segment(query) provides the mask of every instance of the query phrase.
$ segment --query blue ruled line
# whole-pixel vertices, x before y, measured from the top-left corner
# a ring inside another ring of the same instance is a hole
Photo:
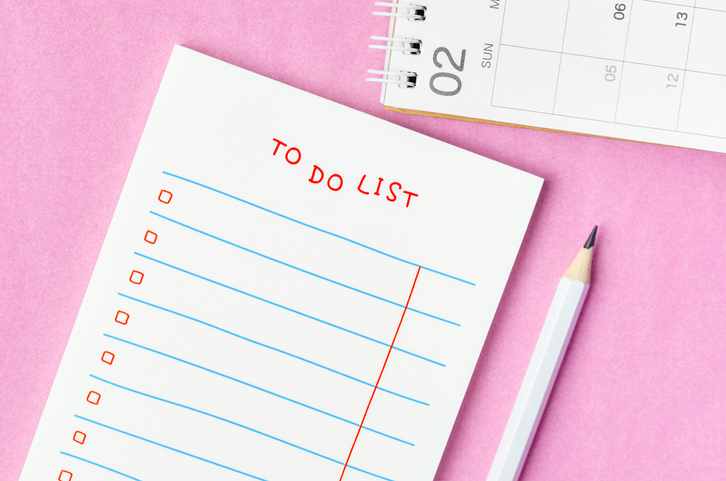
[[[263,302],[285,310],[309,319],[357,336],[385,346],[389,348],[390,344],[383,342],[329,322],[283,305],[255,295],[228,285],[208,278],[176,266],[153,258],[134,251],[134,254],[146,259],[214,284]],[[441,366],[446,367],[441,363],[405,350],[397,348],[394,345],[393,349]]]
[[[225,469],[261,481],[269,481],[264,478],[259,477],[204,458],[186,452],[161,443],[156,442],[151,440],[110,426],[76,414],[75,417],[88,422],[105,428],[128,436],[169,450]]]
[[[365,291],[334,280],[301,268],[245,247],[201,230],[153,211],[149,211],[151,214],[190,230],[255,255],[317,278],[384,302],[385,302],[404,309],[405,305]],[[460,324],[432,314],[408,306],[407,310],[431,318],[460,327]]]
[[[356,423],[314,407],[265,389],[235,378],[230,377],[209,369],[200,367],[193,364],[189,363],[191,365],[233,381],[298,405],[319,413],[323,414],[352,425],[358,427],[360,423]],[[90,373],[90,377],[105,383],[136,394],[154,399],[171,404],[178,405],[177,403],[146,393],[112,382],[94,375]],[[362,428],[371,432],[414,447],[414,444],[408,442],[373,429],[364,426]],[[175,359],[172,356],[166,356]]]
[[[340,465],[344,465],[344,463],[306,448],[284,440],[263,432],[235,422],[197,409],[182,405],[176,404],[178,406],[211,417],[276,441],[294,448]],[[148,439],[101,423],[75,414],[75,417],[91,423],[111,430],[173,451],[229,470],[262,481],[266,481],[264,479],[209,460]],[[395,481],[393,480],[350,465],[347,468],[387,481]]]
[[[385,256],[406,264],[417,267],[421,266],[421,269],[436,274],[467,284],[472,286],[476,285],[474,283],[421,265],[387,253],[377,249],[345,237],[303,222],[238,197],[198,182],[180,176],[169,172],[163,171],[164,174],[214,192],[256,208],[293,222],[298,224],[356,245]]]
[[[130,479],[137,481],[142,481],[138,478],[136,478],[106,466],[89,460],[72,454],[61,451],[60,454],[73,458],[94,466],[101,468],[119,475],[124,477]]]
[[[209,327],[233,336],[246,340],[248,339],[231,331],[219,327],[215,325],[164,307],[126,295],[122,293],[118,293],[118,295],[134,301],[175,315]],[[390,344],[370,337],[315,318],[312,319],[316,321],[373,342],[389,348]],[[444,364],[414,353],[394,346],[393,349],[400,352],[420,359],[440,366],[445,367]],[[311,318],[309,315],[304,317]]]
[[[310,364],[367,386],[375,388],[375,385],[315,362],[290,353],[252,340],[245,339],[262,347],[272,350]],[[175,360],[235,381],[239,380],[196,364],[190,362],[136,343],[105,333],[102,335],[116,340]],[[429,406],[429,404],[380,387],[376,389],[390,394],[422,405]]]

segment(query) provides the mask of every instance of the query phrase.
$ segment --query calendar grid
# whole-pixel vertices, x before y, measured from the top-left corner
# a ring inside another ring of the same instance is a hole
[[[688,46],[686,51],[685,64],[686,69],[683,70],[683,84],[680,92],[680,96],[678,112],[676,126],[677,131],[680,123],[680,115],[682,107],[683,99],[683,95],[685,91],[686,83],[688,76],[688,59],[690,55],[691,42],[692,40],[696,16],[695,13],[696,9],[694,5],[692,15],[693,13],[693,18],[691,24],[691,28],[689,34]]]
[[[720,139],[725,138],[725,136],[719,135],[713,135],[694,131],[690,132],[680,131],[673,129],[645,126],[638,124],[629,123],[620,121],[618,122],[614,121],[602,120],[601,122],[612,124],[621,125],[629,127],[638,127],[658,131],[676,133],[686,133],[706,138]],[[553,114],[562,117],[580,120],[593,120],[588,117],[564,114]],[[531,110],[525,108],[507,107],[508,109],[513,110],[537,114],[542,113],[541,111]]]
[[[517,45],[506,44],[500,44],[506,47],[552,53],[569,56],[600,60],[615,62],[620,62],[624,64],[629,64],[647,67],[662,68],[664,66],[655,64],[649,63],[626,60],[622,60],[605,57],[575,53],[565,52],[561,52],[554,50],[543,49],[531,47],[525,47]],[[726,78],[726,73],[722,74],[713,72],[691,69],[673,69],[676,70],[681,70],[692,73],[696,73],[724,78]]]
[[[501,49],[503,42],[502,42],[504,30],[504,19],[506,19],[506,13],[508,2],[502,2],[502,24],[500,30],[500,35],[498,43],[497,55],[497,59],[501,58]],[[494,68],[493,84],[494,88],[492,88],[492,92],[490,100],[490,106],[494,106],[494,102],[495,88],[496,85],[498,68]]]
[[[566,34],[567,24],[569,13],[570,4],[570,0],[568,0],[567,4],[567,8],[565,16],[565,30],[562,36],[561,49],[559,62],[558,66],[557,79],[555,86],[555,88],[552,105],[552,112],[554,115],[557,99],[557,95],[562,65],[562,60],[565,48]]]
[[[517,3],[503,2],[502,25],[490,105],[494,107],[666,131],[701,135],[712,138],[726,138],[726,105],[722,105],[720,93],[726,88],[726,64],[711,47],[721,44],[726,26],[726,11],[701,2],[701,6],[657,0],[624,0],[611,6],[600,5],[595,9],[579,0],[555,0],[546,7],[533,0],[524,0]],[[695,19],[697,9],[704,18],[696,26]],[[548,30],[538,30],[538,22],[547,25]]]
[[[654,3],[667,5],[676,6],[684,8],[694,8],[700,10],[705,10],[726,13],[726,9],[719,9],[711,7],[702,7],[698,6],[698,0],[696,0],[696,5],[687,5],[680,3],[675,3],[667,2],[660,0],[641,0],[644,2]]]
[[[628,41],[630,34],[630,28],[631,24],[632,16],[633,3],[631,3],[631,15],[628,16],[628,23],[626,31],[625,39],[622,56],[623,60],[622,59],[623,67],[625,64],[625,57],[626,59]],[[615,111],[613,117],[613,122],[616,122],[618,109],[620,104],[620,98],[622,87],[622,81],[618,84],[618,89],[615,106]]]

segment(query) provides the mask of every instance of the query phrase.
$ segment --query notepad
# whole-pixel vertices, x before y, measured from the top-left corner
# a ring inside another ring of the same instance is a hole
[[[539,194],[541,179],[181,47],[175,47],[151,112],[28,457],[20,481],[178,480],[419,481],[432,479]]]
[[[390,48],[383,79],[396,83],[384,84],[382,100],[387,108],[408,112],[534,127],[726,152],[726,58],[722,52],[726,41],[726,6],[722,0],[622,0],[598,3],[588,0],[482,0],[425,0],[421,2],[400,2],[400,7],[378,9],[380,13],[393,13],[389,40],[375,42],[378,47]]]

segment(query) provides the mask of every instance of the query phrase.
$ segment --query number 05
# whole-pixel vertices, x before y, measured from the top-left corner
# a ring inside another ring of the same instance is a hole
[[[605,67],[606,72],[604,77],[606,81],[611,82],[615,81],[616,77],[615,73],[617,72],[617,67],[613,65],[610,65]]]

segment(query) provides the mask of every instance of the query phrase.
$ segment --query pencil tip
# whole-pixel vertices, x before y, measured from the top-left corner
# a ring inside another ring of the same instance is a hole
[[[583,248],[588,249],[592,248],[595,242],[596,235],[598,227],[599,226],[595,225],[588,239],[584,245]]]

